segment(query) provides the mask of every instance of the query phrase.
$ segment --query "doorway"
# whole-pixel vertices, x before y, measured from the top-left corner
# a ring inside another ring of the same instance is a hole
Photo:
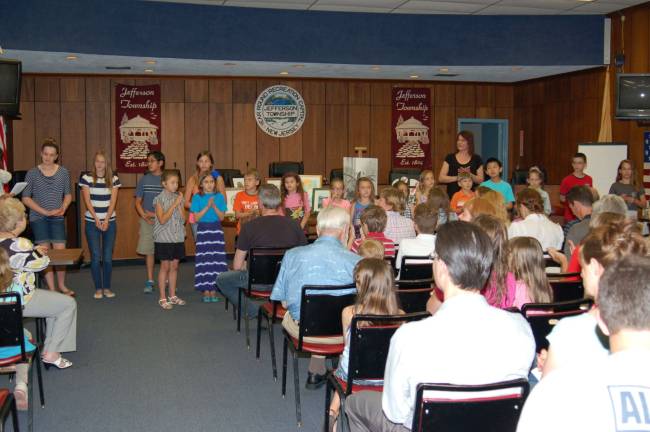
[[[474,136],[474,152],[481,156],[483,163],[490,157],[497,158],[502,162],[503,166],[502,178],[507,181],[509,172],[508,161],[508,119],[482,119],[458,118],[458,131],[466,130],[472,132]]]

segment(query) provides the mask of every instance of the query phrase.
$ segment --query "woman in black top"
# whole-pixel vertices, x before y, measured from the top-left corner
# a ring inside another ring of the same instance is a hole
[[[474,141],[473,134],[468,131],[460,131],[457,136],[457,152],[448,154],[443,162],[438,178],[438,182],[447,184],[447,193],[450,198],[460,189],[458,182],[458,174],[462,172],[469,172],[474,184],[480,184],[484,179],[484,173],[482,160],[480,155],[474,153]]]

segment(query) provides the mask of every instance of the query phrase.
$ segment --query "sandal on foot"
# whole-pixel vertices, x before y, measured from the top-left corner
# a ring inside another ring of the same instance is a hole
[[[211,303],[211,301],[212,301],[210,297],[206,296],[207,297],[202,297],[202,302],[205,303]]]
[[[67,295],[71,297],[73,297],[77,294],[74,291],[66,288],[64,289],[59,289],[59,290],[62,294]]]
[[[181,306],[186,304],[186,301],[176,296],[175,296],[168,298],[169,303],[174,304],[172,305],[177,305]]]
[[[113,298],[117,295],[109,289],[104,289],[103,292],[104,297],[109,298]]]
[[[94,295],[94,299],[101,299],[103,298],[103,294],[101,290],[97,290],[99,291],[96,291]]]
[[[60,355],[59,356],[55,361],[49,361],[44,358],[42,358],[42,362],[47,370],[51,367],[49,366],[54,366],[59,369],[66,369],[72,366],[72,362],[71,362]]]
[[[164,310],[169,310],[173,308],[173,305],[165,299],[160,299],[158,302],[161,308],[166,309]]]
[[[22,383],[17,383],[15,388],[13,394],[16,404],[17,410],[24,411],[28,410],[28,405],[27,388],[26,384],[21,382]]]

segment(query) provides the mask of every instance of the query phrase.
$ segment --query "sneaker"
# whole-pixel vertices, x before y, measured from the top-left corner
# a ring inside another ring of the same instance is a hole
[[[210,301],[214,303],[217,303],[221,301],[221,299],[220,298],[215,296],[216,297],[210,297]]]
[[[151,294],[153,291],[154,283],[155,282],[151,280],[147,280],[145,284],[144,291],[145,294]]]

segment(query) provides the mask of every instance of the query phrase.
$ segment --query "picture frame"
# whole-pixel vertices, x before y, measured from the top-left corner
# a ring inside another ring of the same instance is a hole
[[[234,207],[234,203],[237,193],[244,190],[243,188],[226,188],[226,197],[227,207],[226,214],[234,215],[235,214]]]
[[[309,175],[302,174],[300,177],[303,189],[307,194],[310,203],[313,202],[313,192],[315,189],[322,188],[322,175]]]
[[[330,190],[327,188],[314,188],[312,194],[313,192],[312,205],[312,212],[316,213],[323,209],[323,200],[330,197]]]
[[[244,177],[233,177],[232,180],[233,186],[234,188],[243,189],[245,188],[244,183]]]
[[[281,178],[267,178],[265,182],[267,184],[275,185],[278,189],[279,190],[281,190],[281,182],[282,182]]]

